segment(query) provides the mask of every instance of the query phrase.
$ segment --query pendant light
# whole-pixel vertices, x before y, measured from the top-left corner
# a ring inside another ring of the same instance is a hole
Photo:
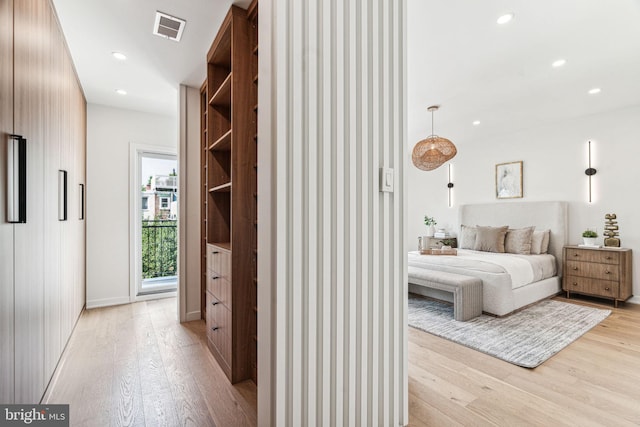
[[[438,105],[427,107],[432,116],[432,133],[427,138],[422,140],[415,145],[412,154],[412,161],[415,166],[421,170],[430,171],[435,169],[451,159],[457,154],[457,150],[454,144],[449,140],[435,135],[433,131],[433,113],[439,109]]]

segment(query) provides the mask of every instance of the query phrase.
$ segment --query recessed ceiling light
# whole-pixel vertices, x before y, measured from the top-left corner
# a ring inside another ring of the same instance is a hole
[[[566,60],[564,59],[558,59],[552,63],[552,67],[556,68],[564,66],[566,64]]]
[[[121,89],[118,89],[114,91],[120,95],[127,95],[127,92],[125,90]]]
[[[599,88],[593,88],[591,89],[587,92],[591,95],[597,94],[601,92],[601,89]]]
[[[478,120],[476,120],[471,123],[475,126],[481,125],[479,124],[482,123]]]
[[[126,55],[122,54],[124,53],[114,51],[113,53],[112,51],[112,56],[116,59],[123,61],[127,59]]]
[[[514,14],[512,13],[508,13],[501,16],[497,19],[497,23],[501,25],[509,22],[514,18]]]

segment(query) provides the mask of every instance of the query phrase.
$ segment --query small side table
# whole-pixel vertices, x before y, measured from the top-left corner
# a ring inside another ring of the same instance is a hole
[[[435,248],[440,249],[443,245],[442,240],[447,240],[452,241],[451,248],[457,248],[457,237],[443,238],[438,238],[432,237],[422,236],[423,242],[423,247],[428,248]]]

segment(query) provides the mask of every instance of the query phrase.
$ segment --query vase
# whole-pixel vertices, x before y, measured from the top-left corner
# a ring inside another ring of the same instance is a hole
[[[596,244],[597,238],[593,237],[594,238],[583,237],[584,245],[591,246],[597,246],[597,242]]]
[[[430,225],[429,227],[428,225],[427,236],[428,237],[433,237],[435,233],[435,227],[434,225]]]

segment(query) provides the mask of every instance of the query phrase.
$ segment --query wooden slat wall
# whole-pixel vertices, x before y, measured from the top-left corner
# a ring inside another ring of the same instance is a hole
[[[258,268],[259,293],[258,382],[260,424],[266,425],[402,425],[408,422],[407,394],[405,193],[406,135],[405,102],[405,1],[379,0],[260,0],[260,76],[264,76],[259,87],[259,193]],[[379,167],[395,168],[395,193],[379,193]]]

